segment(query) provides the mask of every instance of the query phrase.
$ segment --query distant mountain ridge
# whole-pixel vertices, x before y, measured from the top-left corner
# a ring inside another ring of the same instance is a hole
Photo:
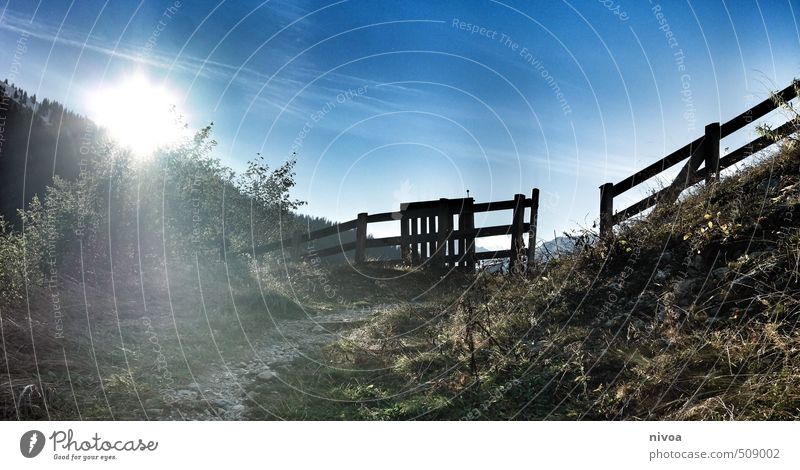
[[[582,233],[566,234],[559,236],[555,236],[553,239],[539,243],[537,243],[535,251],[535,260],[539,262],[545,262],[574,252],[582,244],[591,244],[596,242],[598,238],[598,234],[591,232]],[[476,252],[486,252],[495,251],[484,247],[476,246]],[[504,259],[502,263],[503,267],[507,269],[508,260]]]
[[[581,243],[594,243],[598,237],[596,233],[588,233],[581,235],[577,234],[573,235],[567,235],[557,236],[551,240],[544,242],[536,247],[536,254],[535,256],[537,261],[547,261],[558,257],[565,254],[569,254],[575,251]]]

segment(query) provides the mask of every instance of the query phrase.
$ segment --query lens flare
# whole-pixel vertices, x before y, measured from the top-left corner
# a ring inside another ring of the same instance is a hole
[[[117,83],[103,88],[92,95],[91,103],[92,117],[98,125],[108,130],[111,136],[121,144],[131,149],[134,154],[141,158],[148,156],[157,148],[177,141],[186,132],[179,120],[175,107],[178,99],[163,86],[153,84],[144,75],[137,75]]]

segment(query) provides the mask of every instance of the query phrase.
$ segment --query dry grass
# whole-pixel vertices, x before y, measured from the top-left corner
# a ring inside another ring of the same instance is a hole
[[[388,304],[380,316],[323,352],[324,362],[301,360],[280,376],[287,382],[259,397],[259,404],[273,415],[298,419],[794,419],[800,415],[800,336],[796,327],[800,316],[800,215],[800,151],[789,146],[710,187],[693,190],[676,205],[661,207],[619,229],[613,237],[533,267],[524,274],[449,275],[377,264],[358,269],[302,262],[288,267],[266,263],[228,279],[219,265],[202,274],[206,310],[200,302],[197,275],[190,263],[174,263],[169,275],[172,291],[168,296],[157,264],[144,276],[152,328],[144,327],[138,275],[117,278],[115,306],[108,275],[100,266],[87,266],[88,282],[61,273],[59,289],[65,317],[64,341],[56,339],[51,294],[46,287],[31,283],[26,301],[7,301],[1,308],[5,356],[0,361],[0,414],[4,418],[143,418],[147,407],[165,407],[160,393],[167,385],[157,368],[150,337],[155,332],[177,385],[191,381],[192,372],[236,355],[243,331],[267,325],[273,312],[291,313],[295,304],[321,311]]]
[[[316,383],[315,392],[344,398],[343,383],[360,390],[369,385],[395,400],[365,400],[349,417],[372,419],[444,418],[449,419],[797,419],[800,415],[800,290],[798,283],[800,256],[800,151],[790,145],[708,188],[701,187],[684,196],[680,204],[658,208],[645,217],[621,227],[613,237],[533,268],[525,275],[496,275],[483,273],[473,289],[440,293],[438,301],[399,307],[328,351],[327,359],[338,368],[363,371]],[[302,402],[304,417],[331,416],[331,403],[311,403],[303,396],[284,403],[286,413]],[[380,373],[363,373],[368,367]]]

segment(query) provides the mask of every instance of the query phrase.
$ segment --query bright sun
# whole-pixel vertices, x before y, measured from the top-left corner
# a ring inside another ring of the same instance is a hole
[[[117,84],[103,88],[92,96],[92,107],[94,118],[100,126],[106,128],[117,141],[130,149],[140,158],[150,155],[156,148],[176,142],[186,131],[177,120],[178,116],[174,109],[176,98],[163,87],[152,84],[143,76],[137,75]]]

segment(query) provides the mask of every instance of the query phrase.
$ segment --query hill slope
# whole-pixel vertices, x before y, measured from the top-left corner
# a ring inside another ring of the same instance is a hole
[[[271,390],[260,390],[259,405],[287,418],[424,419],[797,419],[800,415],[800,288],[800,216],[800,152],[792,142],[775,154],[709,188],[699,188],[677,205],[657,208],[653,213],[620,229],[614,237],[537,266],[535,272],[512,276],[483,274],[473,287],[437,292],[438,300],[401,305],[330,347],[322,357],[296,363],[296,374]],[[255,408],[250,415],[262,417]]]
[[[35,96],[4,81],[0,86],[0,138],[0,214],[8,221],[19,224],[17,210],[27,206],[35,193],[43,197],[46,186],[52,186],[54,175],[71,180],[78,176],[82,162],[97,158],[96,142],[100,141],[103,132],[90,120],[66,109],[59,103],[45,99],[39,102]]]

